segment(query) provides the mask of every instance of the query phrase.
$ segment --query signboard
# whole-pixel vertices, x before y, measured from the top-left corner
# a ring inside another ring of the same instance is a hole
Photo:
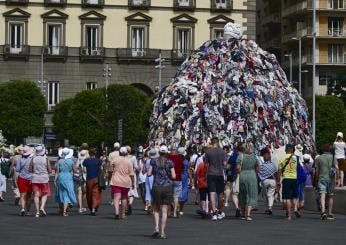
[[[45,133],[45,139],[48,140],[56,140],[56,134],[50,133]]]

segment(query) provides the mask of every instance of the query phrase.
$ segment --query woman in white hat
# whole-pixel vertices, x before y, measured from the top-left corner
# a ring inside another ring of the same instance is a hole
[[[344,185],[344,172],[346,168],[346,162],[345,158],[346,150],[346,145],[343,139],[343,134],[342,132],[338,132],[334,143],[334,147],[335,159],[336,159],[338,163],[339,179],[337,180],[339,187],[343,187]]]
[[[17,181],[18,187],[20,194],[21,212],[19,213],[23,216],[25,215],[29,212],[31,204],[32,186],[31,179],[32,181],[32,174],[29,169],[31,160],[32,160],[32,151],[31,147],[27,146],[23,147],[22,156],[19,162],[16,166],[16,172],[18,173],[18,177]]]
[[[65,148],[59,150],[59,155],[60,159],[57,164],[56,169],[55,181],[54,181],[56,188],[56,200],[59,205],[60,209],[60,213],[64,216],[68,216],[67,209],[69,204],[77,204],[76,197],[74,190],[73,177],[73,167],[74,163],[73,154],[73,150],[65,147]]]
[[[126,218],[125,212],[127,205],[128,193],[130,188],[134,188],[134,177],[133,164],[127,156],[128,152],[126,147],[121,147],[119,151],[120,156],[114,158],[111,162],[111,166],[113,174],[110,183],[112,189],[112,193],[114,198],[114,203],[115,219]],[[122,211],[120,216],[120,210],[119,205],[120,199],[121,201]]]
[[[84,172],[83,174],[83,161],[88,158],[89,158],[89,154],[88,149],[89,147],[87,143],[83,143],[80,148],[80,150],[78,154],[78,159],[75,164],[74,168],[75,168],[74,176],[73,177],[75,186],[77,190],[78,203],[79,207],[78,213],[81,214],[86,211],[86,208],[84,208],[83,201],[87,200],[86,199],[86,176]]]
[[[34,200],[36,211],[35,217],[46,216],[45,206],[46,204],[47,198],[51,196],[51,192],[49,184],[49,175],[52,171],[51,165],[49,160],[45,155],[45,149],[43,145],[38,145],[35,149],[35,155],[32,159],[30,165],[30,169],[32,173],[32,187],[34,194]],[[41,200],[41,206],[39,205]]]

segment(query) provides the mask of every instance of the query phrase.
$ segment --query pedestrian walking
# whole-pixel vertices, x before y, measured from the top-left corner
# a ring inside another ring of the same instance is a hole
[[[208,183],[208,188],[210,200],[211,201],[212,219],[213,221],[224,219],[226,215],[222,212],[223,204],[223,194],[225,189],[224,178],[224,167],[226,167],[226,155],[224,151],[220,148],[219,143],[219,139],[215,137],[211,140],[212,146],[208,149],[205,154],[205,163],[209,165],[207,181]],[[216,197],[218,200],[218,207],[216,207]]]
[[[141,199],[145,207],[146,202],[145,199],[146,194],[145,185],[146,177],[147,177],[145,169],[145,162],[148,157],[148,151],[146,151],[145,154],[144,154],[140,152],[140,153],[137,160],[138,162],[138,170],[139,168],[138,175],[138,179],[137,184],[138,182],[138,187]],[[142,150],[143,152],[143,149]]]
[[[32,158],[32,151],[31,147],[27,146],[24,146],[23,150],[22,155],[19,162],[16,166],[16,171],[18,174],[17,182],[19,191],[20,193],[20,199],[21,209],[20,213],[22,216],[29,215],[30,215],[29,211],[30,211],[31,204],[32,188],[32,174],[29,169]]]
[[[112,158],[113,160],[111,161],[112,173],[113,173],[110,184],[112,188],[112,190],[114,205],[115,219],[126,219],[125,211],[126,212],[129,189],[134,187],[134,177],[133,164],[128,156],[127,147],[121,147],[119,151],[120,156]],[[120,210],[119,204],[121,200],[121,215]]]
[[[56,166],[56,173],[54,182],[56,187],[56,201],[59,205],[59,212],[63,217],[69,216],[68,211],[68,206],[73,205],[77,203],[76,198],[75,191],[74,193],[73,172],[74,161],[73,156],[73,150],[66,147],[59,150],[59,156],[60,158]]]
[[[150,168],[150,164],[152,159],[155,159],[159,157],[158,152],[155,148],[152,148],[149,152],[149,158],[146,160],[145,165],[146,180],[145,184],[146,192],[145,200],[146,202],[145,211],[150,212],[152,208],[152,191],[154,178],[152,175],[150,176],[149,177],[148,172]]]
[[[317,187],[320,195],[321,215],[321,220],[335,220],[332,212],[333,208],[333,202],[335,182],[338,176],[336,164],[337,164],[336,158],[331,153],[329,145],[323,145],[322,150],[323,154],[315,160],[316,173]],[[326,213],[326,204],[328,204],[328,210]]]
[[[11,188],[13,192],[14,198],[14,204],[15,206],[19,206],[20,199],[20,195],[17,182],[18,176],[18,174],[16,170],[16,166],[20,164],[20,161],[22,157],[23,150],[23,146],[21,145],[15,148],[15,155],[11,157],[10,162],[11,160],[10,175],[12,178],[11,184]]]
[[[9,165],[5,166],[7,164],[9,164],[9,159],[7,159],[2,155],[0,159],[0,202],[3,202],[5,200],[3,195],[6,193],[6,176],[3,174],[4,170],[3,168],[5,168],[9,169],[10,167]]]
[[[276,184],[278,180],[279,182],[279,176],[277,175],[277,171],[278,171],[277,167],[271,160],[271,154],[270,150],[267,147],[261,151],[261,157],[262,155],[264,161],[259,167],[259,174],[258,174],[261,181],[262,186],[265,199],[265,208],[266,206],[265,214],[272,215],[273,212],[272,209],[274,202],[274,198],[276,190]]]
[[[179,197],[179,215],[182,216],[184,211],[183,211],[185,203],[188,201],[189,187],[189,178],[190,160],[189,162],[190,157],[185,150],[185,148],[183,147],[179,147],[177,152],[183,156],[184,156],[183,165],[183,169],[181,173],[181,177],[182,187],[181,195]]]
[[[346,151],[346,145],[343,139],[343,134],[342,132],[338,132],[334,144],[334,151],[335,157],[338,163],[338,175],[337,184],[339,187],[343,187],[344,185],[344,173],[346,170],[346,161],[345,157]]]
[[[47,200],[51,195],[51,190],[49,184],[49,176],[52,172],[52,170],[50,162],[46,156],[45,153],[46,150],[44,146],[38,145],[35,149],[35,155],[32,159],[30,165],[30,170],[32,173],[32,188],[34,195],[34,202],[36,210],[35,218],[42,216],[46,216],[47,214],[45,210],[45,207]]]
[[[286,155],[280,160],[279,165],[279,175],[282,175],[282,197],[284,204],[287,210],[286,215],[288,220],[291,220],[291,208],[294,207],[294,213],[297,218],[301,217],[300,211],[299,213],[297,205],[298,190],[297,173],[298,163],[294,153],[294,145],[288,143],[285,148]]]
[[[110,186],[110,182],[113,174],[113,167],[111,166],[111,162],[117,157],[120,155],[119,152],[120,147],[120,143],[119,142],[115,142],[113,146],[114,147],[114,151],[110,152],[108,158],[109,163],[108,170],[108,176],[107,181],[109,186]],[[114,205],[113,200],[113,194],[111,191],[111,199],[110,204],[113,205]]]
[[[166,239],[167,237],[165,232],[166,224],[167,224],[168,210],[169,205],[173,202],[173,182],[172,180],[176,179],[176,175],[172,161],[167,159],[168,148],[165,144],[160,147],[160,157],[152,159],[150,163],[150,167],[148,171],[148,176],[154,176],[153,191],[152,189],[153,199],[153,211],[154,227],[154,231],[152,235],[153,238],[157,238]],[[160,220],[160,211],[162,212],[161,221]]]
[[[128,195],[127,216],[132,214],[132,206],[134,202],[134,199],[139,197],[137,189],[137,174],[139,170],[137,159],[135,155],[133,154],[132,149],[130,146],[126,146],[126,147],[128,154],[127,156],[130,160],[132,164],[133,168],[134,175],[133,176],[134,185],[130,188]]]
[[[257,174],[259,165],[258,160],[254,153],[254,148],[252,142],[248,142],[243,144],[244,152],[238,156],[237,161],[237,168],[239,173],[239,201],[242,219],[244,219],[247,221],[252,221],[251,212],[253,207],[257,206],[258,196]]]
[[[101,190],[99,184],[99,180],[98,178],[100,174],[100,171],[102,171],[102,162],[95,156],[96,154],[96,148],[90,148],[89,151],[89,158],[88,158],[83,161],[83,165],[84,171],[86,174],[86,198],[89,210],[90,210],[90,215],[95,216],[101,203]]]
[[[173,210],[171,210],[171,214],[170,217],[174,218],[178,218],[179,204],[179,197],[181,196],[182,190],[182,184],[181,175],[184,168],[183,162],[185,157],[181,154],[177,152],[176,148],[172,148],[171,153],[167,154],[167,159],[172,161],[173,162],[174,170],[176,174],[176,178],[173,181]]]
[[[78,153],[78,158],[76,162],[75,161],[74,171],[73,175],[74,185],[77,191],[78,207],[79,205],[78,213],[81,214],[86,211],[86,208],[84,207],[84,203],[86,199],[86,175],[83,171],[83,163],[85,159],[89,158],[89,150],[88,152],[89,147],[87,143],[83,143],[80,148],[80,150]]]
[[[208,212],[206,203],[208,195],[208,185],[207,181],[208,171],[208,165],[203,162],[198,165],[195,175],[195,186],[198,188],[199,192],[199,201],[200,199],[199,206],[199,210],[196,212],[204,217],[206,217],[208,213]]]

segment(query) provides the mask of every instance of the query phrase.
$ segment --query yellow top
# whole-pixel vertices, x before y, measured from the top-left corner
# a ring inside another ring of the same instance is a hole
[[[283,179],[297,179],[297,158],[294,154],[291,158],[289,162],[285,168],[284,171],[283,170],[283,169],[287,162],[287,161],[291,155],[292,154],[287,154],[280,160],[279,164],[279,168],[281,172],[283,171],[283,175]]]

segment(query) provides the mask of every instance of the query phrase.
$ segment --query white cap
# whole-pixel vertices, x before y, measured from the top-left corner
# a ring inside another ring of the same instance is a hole
[[[120,148],[119,152],[122,154],[127,154],[128,153],[127,148],[123,146],[123,147]]]
[[[168,147],[166,145],[162,145],[161,147],[160,145],[160,151],[159,149],[160,153],[168,153]]]
[[[343,133],[342,132],[338,132],[337,135],[337,137],[343,138]]]
[[[310,160],[311,158],[312,157],[308,154],[304,154],[303,156],[303,160]]]
[[[114,148],[120,148],[120,143],[119,142],[115,142],[114,144]]]
[[[179,147],[177,151],[178,153],[184,156],[186,155],[186,152],[184,147]]]
[[[303,146],[300,144],[299,144],[295,146],[295,149],[299,151],[302,151],[303,150]]]
[[[241,39],[243,34],[243,31],[241,25],[229,22],[224,27],[224,37],[226,38],[230,38]]]

